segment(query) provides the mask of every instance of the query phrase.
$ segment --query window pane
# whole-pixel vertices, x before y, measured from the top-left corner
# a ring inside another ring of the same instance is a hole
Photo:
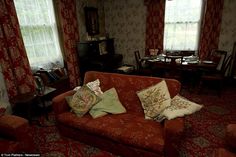
[[[201,20],[202,0],[174,0],[172,1],[166,1],[165,18],[164,39],[164,49],[167,50],[198,50],[199,28]]]
[[[55,20],[55,16],[53,10],[52,0],[14,0],[18,18],[19,20],[21,31],[29,60],[31,67],[39,67],[50,68],[50,64],[56,62],[63,66],[63,60],[59,44],[58,37],[58,33]]]

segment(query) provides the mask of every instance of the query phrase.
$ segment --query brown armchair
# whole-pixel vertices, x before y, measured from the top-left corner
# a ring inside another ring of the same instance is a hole
[[[220,148],[215,151],[213,157],[236,157],[236,124],[229,124],[226,129],[226,132],[225,141],[227,145],[226,144],[225,148]]]
[[[35,147],[32,136],[30,134],[29,125],[27,120],[23,118],[17,116],[11,115],[4,115],[0,117],[0,153],[23,153],[23,152],[27,153],[31,153],[35,152]]]

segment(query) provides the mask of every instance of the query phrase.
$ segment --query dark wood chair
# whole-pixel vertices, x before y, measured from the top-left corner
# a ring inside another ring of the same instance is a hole
[[[134,51],[136,63],[137,68],[136,68],[137,70],[136,71],[138,75],[143,75],[150,76],[152,75],[152,71],[150,67],[147,63],[146,60],[141,59],[140,52],[138,51]]]
[[[180,64],[181,65],[183,61],[183,56],[181,56],[179,51],[173,51],[175,52],[167,51],[166,50],[166,55],[164,59],[164,61],[167,65],[168,63],[169,68],[167,69],[166,70],[163,77],[166,78],[176,79],[177,80],[181,82],[182,84],[182,69],[181,71],[182,67],[181,66],[177,66],[177,64]]]
[[[221,60],[222,60],[222,66],[224,64],[226,59],[227,53],[227,51],[220,50],[214,49],[213,51],[212,49],[212,53],[211,51],[209,58],[208,56],[208,60],[215,62],[214,63],[219,65]]]
[[[179,60],[180,63],[177,64],[182,64],[182,57],[180,56],[176,56],[176,59],[175,57],[167,56],[166,55],[165,60],[166,64],[168,64],[169,68],[165,70],[163,77],[165,78],[174,79],[175,79],[181,82],[182,84],[182,69],[181,71],[182,67],[181,66],[177,66],[176,60]]]
[[[186,56],[190,56],[195,55],[195,51],[192,51],[188,50],[190,51],[184,50],[182,51],[180,51],[180,55],[184,57]]]
[[[234,42],[233,47],[232,54],[231,52],[232,56],[232,65],[230,70],[230,74],[231,78],[232,78],[236,77],[236,42]]]
[[[203,86],[205,81],[206,82],[210,83],[214,83],[216,89],[217,87],[219,96],[221,95],[221,91],[223,84],[225,80],[225,75],[231,64],[232,60],[232,56],[231,55],[227,57],[224,57],[223,60],[222,65],[219,71],[217,68],[216,70],[212,72],[210,71],[206,71],[201,75],[199,88],[200,88],[199,92],[202,92]]]

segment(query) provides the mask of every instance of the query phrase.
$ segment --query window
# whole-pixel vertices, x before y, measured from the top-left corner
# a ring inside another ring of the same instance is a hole
[[[201,20],[202,4],[202,0],[166,0],[165,17],[164,39],[164,50],[190,50],[194,51],[198,50],[198,46],[200,30]]]
[[[14,0],[15,5],[17,14],[24,43],[31,68],[35,69],[42,68],[48,69],[55,65],[63,66],[63,59],[59,43],[57,27],[55,19],[54,10],[52,0]]]

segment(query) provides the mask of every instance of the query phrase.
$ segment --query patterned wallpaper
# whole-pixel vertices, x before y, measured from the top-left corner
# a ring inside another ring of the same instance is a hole
[[[224,6],[222,18],[221,30],[219,42],[219,49],[225,50],[228,51],[229,54],[231,54],[233,49],[233,43],[236,42],[236,17],[235,19],[236,13],[236,0],[224,0]],[[234,73],[234,77],[236,74],[236,69],[231,69],[232,73]],[[236,59],[234,59],[234,62],[236,62]]]
[[[9,99],[7,93],[5,82],[2,72],[2,69],[0,64],[0,102],[7,106],[7,109],[5,113],[7,114],[11,114],[12,112],[11,106],[9,102]]]
[[[145,45],[146,18],[146,8],[144,5],[143,0],[104,0],[105,23],[105,29],[108,34],[109,32],[109,37],[115,38],[115,47],[116,53],[119,53],[123,55],[123,62],[126,64],[131,64],[136,65],[135,61],[134,52],[135,50],[139,50],[142,56],[144,55]]]
[[[224,2],[224,6],[222,18],[221,30],[219,44],[219,48],[225,50],[226,50],[231,53],[233,48],[233,43],[236,42],[236,8],[236,0],[225,0]]]

